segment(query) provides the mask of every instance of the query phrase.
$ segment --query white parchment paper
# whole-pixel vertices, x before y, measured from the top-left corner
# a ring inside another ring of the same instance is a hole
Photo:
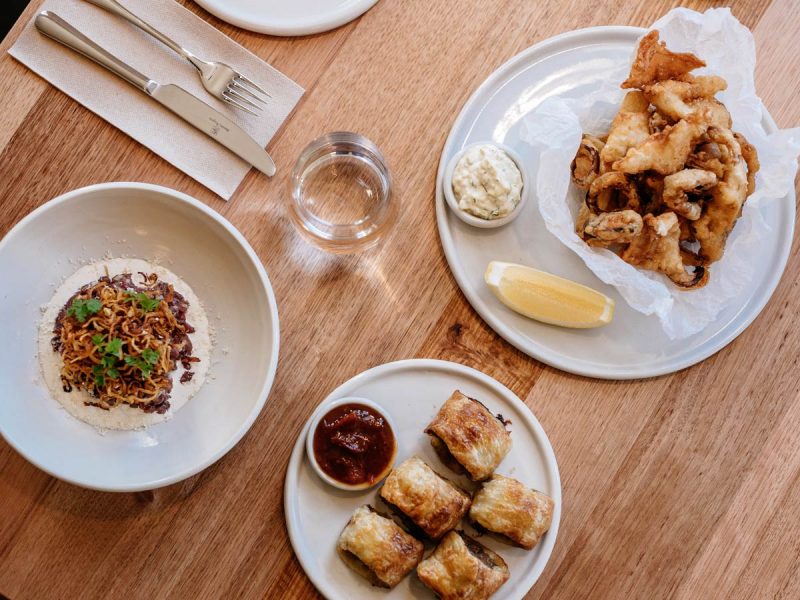
[[[539,209],[548,230],[578,255],[601,280],[614,286],[632,308],[645,314],[657,316],[666,334],[672,339],[682,339],[701,331],[727,304],[751,284],[757,267],[749,257],[759,242],[771,233],[760,212],[772,202],[785,202],[793,186],[800,146],[800,128],[780,130],[767,136],[761,124],[763,105],[754,90],[755,46],[752,34],[726,9],[711,9],[703,14],[678,7],[652,25],[670,50],[694,53],[707,63],[707,68],[696,70],[698,74],[718,74],[728,81],[728,89],[717,96],[728,108],[733,118],[734,130],[741,132],[757,148],[761,164],[755,193],[747,200],[743,212],[728,240],[724,258],[711,266],[710,281],[705,287],[694,291],[682,291],[661,274],[634,268],[609,250],[589,247],[575,234],[574,223],[583,195],[570,181],[570,165],[584,132],[600,135],[606,134],[625,93],[618,87],[630,71],[630,63],[622,64],[603,85],[580,99],[549,98],[527,117],[522,129],[522,139],[539,150],[536,191]]]

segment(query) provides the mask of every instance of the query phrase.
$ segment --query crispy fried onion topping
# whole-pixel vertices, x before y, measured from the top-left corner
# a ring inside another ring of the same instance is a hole
[[[200,361],[192,353],[192,344],[189,335],[195,330],[186,320],[188,302],[166,282],[159,281],[156,274],[139,273],[140,282],[134,283],[132,274],[123,274],[110,278],[106,276],[81,288],[60,311],[56,319],[51,342],[53,349],[62,356],[61,380],[65,391],[70,392],[74,388],[87,390],[97,401],[84,404],[107,410],[124,403],[147,413],[162,414],[168,410],[172,383],[170,375],[180,363],[184,368],[181,383],[191,380],[191,363]]]

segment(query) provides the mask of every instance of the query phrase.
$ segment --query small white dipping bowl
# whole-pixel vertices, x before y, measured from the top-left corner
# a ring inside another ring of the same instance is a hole
[[[338,400],[320,405],[311,417],[306,442],[306,451],[310,465],[321,479],[332,486],[347,491],[362,491],[378,485],[389,473],[393,468],[398,452],[398,430],[392,419],[383,407],[370,400],[358,397],[346,397]],[[332,410],[345,404],[359,404],[368,407],[383,417],[388,424],[393,434],[395,443],[394,452],[384,471],[373,482],[354,485],[346,484],[335,479],[326,474],[319,465],[314,454],[313,443],[315,432],[323,417]]]
[[[530,193],[529,179],[521,157],[512,149],[504,144],[488,141],[484,141],[468,145],[454,155],[447,165],[443,176],[444,196],[449,206],[456,216],[466,223],[475,227],[487,229],[501,227],[516,219],[522,210]],[[475,147],[492,145],[502,150],[513,160],[520,172],[522,179],[522,187],[520,201],[511,213],[502,218],[489,220],[474,216],[459,208],[452,185],[453,173],[458,163],[467,151]]]

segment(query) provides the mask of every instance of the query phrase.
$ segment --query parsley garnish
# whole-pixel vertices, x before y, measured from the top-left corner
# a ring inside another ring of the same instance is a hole
[[[144,377],[149,377],[152,371],[153,367],[158,361],[160,356],[158,351],[147,348],[146,347],[138,358],[130,355],[125,356],[124,360],[126,364],[138,367]]]
[[[125,356],[124,360],[126,364],[138,367],[144,377],[149,377],[152,371],[152,366],[142,359],[138,357],[130,356]]]
[[[150,364],[154,365],[158,362],[159,358],[159,352],[148,348],[144,348],[141,354],[142,358]]]
[[[84,323],[90,315],[99,312],[102,307],[102,302],[98,299],[92,298],[85,300],[75,298],[67,310],[67,316],[74,316],[80,323]]]
[[[105,349],[106,354],[115,356],[120,357],[122,348],[122,340],[119,338],[113,338],[106,344]]]
[[[136,293],[129,291],[128,296],[124,301],[127,302],[137,302],[142,310],[146,312],[152,312],[160,305],[161,301],[160,299],[150,297],[146,294],[142,292]]]
[[[105,387],[105,374],[104,369],[102,365],[94,365],[92,371],[94,378],[95,387]]]
[[[105,336],[98,334],[92,336],[92,341],[103,353],[99,364],[95,365],[92,370],[96,387],[104,387],[106,382],[106,377],[116,380],[119,376],[119,370],[116,368],[118,361],[122,354],[122,340],[119,338],[113,338],[105,343]]]

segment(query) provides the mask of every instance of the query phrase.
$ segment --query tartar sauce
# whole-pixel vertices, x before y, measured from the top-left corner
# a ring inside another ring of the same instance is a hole
[[[519,168],[506,152],[490,143],[470,148],[459,160],[453,172],[452,185],[456,200],[460,209],[479,218],[490,220],[501,218],[509,215],[520,202],[523,183]]]

